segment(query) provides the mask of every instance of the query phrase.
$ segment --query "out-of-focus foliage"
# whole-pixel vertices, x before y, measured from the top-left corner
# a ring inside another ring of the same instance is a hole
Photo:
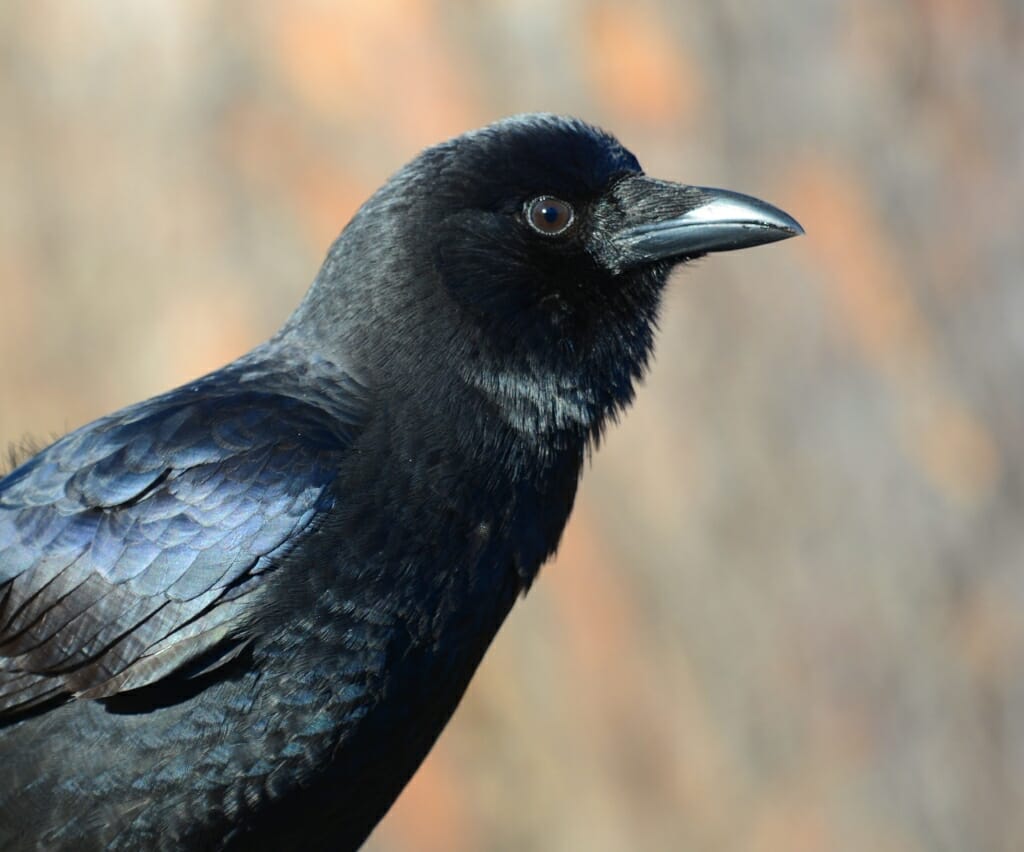
[[[657,362],[632,411],[597,454],[560,553],[502,631],[448,732],[369,845],[376,852],[411,850],[1010,850],[1024,848],[1024,14],[1019,0],[835,0],[761,4],[688,0],[617,2],[381,2],[205,3],[181,0],[46,2],[0,6],[0,438],[47,437],[220,365],[268,335],[298,301],[329,243],[361,200],[419,148],[507,113],[545,110],[577,114],[615,131],[654,175],[757,193],[790,211],[808,228],[804,239],[705,261],[674,279],[664,314]]]

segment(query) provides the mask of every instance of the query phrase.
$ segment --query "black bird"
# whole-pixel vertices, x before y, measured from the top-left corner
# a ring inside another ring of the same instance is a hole
[[[257,848],[354,849],[367,837],[425,756],[457,704],[500,623],[555,549],[570,512],[586,449],[628,403],[648,361],[662,291],[673,265],[705,253],[755,246],[803,233],[791,216],[748,196],[650,179],[616,139],[578,120],[533,114],[505,120],[428,149],[392,177],[357,213],[334,244],[302,305],[271,340],[204,378],[86,425],[24,462],[0,484],[0,849]]]

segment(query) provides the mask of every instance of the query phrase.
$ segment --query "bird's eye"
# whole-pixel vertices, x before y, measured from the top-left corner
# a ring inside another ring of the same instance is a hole
[[[527,221],[532,228],[539,233],[546,236],[556,236],[566,231],[574,221],[574,211],[571,205],[566,202],[552,196],[541,196],[527,203],[525,211]]]

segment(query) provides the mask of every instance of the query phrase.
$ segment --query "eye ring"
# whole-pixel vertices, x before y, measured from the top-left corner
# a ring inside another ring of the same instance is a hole
[[[534,231],[546,237],[550,237],[562,235],[571,227],[575,220],[575,212],[572,206],[568,202],[550,195],[543,195],[528,201],[524,208],[524,214],[526,221]]]

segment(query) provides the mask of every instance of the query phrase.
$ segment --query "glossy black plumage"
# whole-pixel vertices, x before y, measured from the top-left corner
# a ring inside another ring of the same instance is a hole
[[[531,115],[500,123],[428,150],[392,178],[358,213],[334,246],[304,302],[275,338],[202,380],[82,427],[0,480],[0,848],[355,848],[381,817],[441,731],[502,619],[556,546],[572,505],[584,453],[609,418],[627,404],[648,359],[661,292],[671,265],[697,253],[769,242],[800,232],[795,221],[754,199],[651,181],[616,140],[578,121]],[[530,229],[523,206],[542,194],[564,199],[575,211],[572,227],[554,237]],[[729,220],[700,215],[726,199]]]

